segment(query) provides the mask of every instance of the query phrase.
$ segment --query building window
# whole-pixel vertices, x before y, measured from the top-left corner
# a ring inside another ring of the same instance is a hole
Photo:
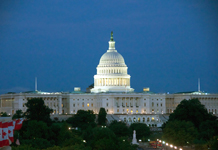
[[[127,108],[127,114],[129,110]]]
[[[75,104],[73,104],[73,107],[75,107]]]
[[[63,107],[64,107],[63,103],[62,106]]]
[[[152,109],[152,114],[154,111],[154,109]]]
[[[154,103],[152,101],[152,107],[154,107]]]
[[[138,118],[138,122],[140,122],[140,118]]]
[[[117,109],[117,112],[119,112],[119,109]]]
[[[146,103],[144,103],[144,108],[146,105]]]
[[[138,113],[138,109],[136,109],[136,113]]]
[[[161,106],[162,108],[162,104],[161,102]]]
[[[108,103],[105,105],[108,106]]]
[[[126,122],[126,118],[124,118],[124,122]]]
[[[147,122],[151,121],[150,120],[149,116],[147,119]]]
[[[131,108],[131,113],[133,113],[133,110]]]
[[[159,109],[157,109],[157,112],[159,112]]]
[[[145,118],[143,118],[143,122],[145,122]]]
[[[73,110],[73,113],[75,113],[75,110]]]
[[[91,107],[93,107],[93,103],[91,103]]]
[[[158,104],[157,102],[157,106],[158,108]]]
[[[82,104],[82,107],[84,107],[84,101]]]
[[[89,107],[89,103],[87,103],[87,107]]]
[[[108,113],[108,108],[107,111]]]

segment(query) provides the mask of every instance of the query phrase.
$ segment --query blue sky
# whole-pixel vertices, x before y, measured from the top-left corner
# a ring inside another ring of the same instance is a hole
[[[63,1],[59,0],[15,1],[0,1],[0,93],[34,90],[35,77],[38,77],[38,90],[50,92],[61,91],[73,91],[73,87],[81,87],[84,91],[93,81],[93,77],[96,73],[96,68],[102,55],[106,52],[110,38],[110,32],[114,31],[114,38],[118,52],[123,56],[128,67],[128,72],[131,76],[131,87],[138,92],[142,91],[143,87],[150,87],[151,91],[159,93],[168,92],[172,93],[184,91],[196,91],[198,78],[201,78],[201,90],[212,93],[218,93],[218,5],[217,1],[211,0],[204,1],[198,0],[170,0],[166,1],[158,0],[127,0],[123,1],[119,0],[102,1],[86,0],[77,1],[67,0]]]

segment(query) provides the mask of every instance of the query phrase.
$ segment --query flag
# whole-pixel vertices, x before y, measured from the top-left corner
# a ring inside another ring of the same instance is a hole
[[[14,136],[13,138],[14,133],[15,123],[15,121],[12,121],[8,122],[8,136],[11,142],[14,142]]]
[[[2,130],[2,135],[0,139],[1,141],[0,140],[1,145],[0,143],[1,147],[5,146],[9,146],[8,133],[8,122],[3,122],[2,124],[2,128],[1,132]]]
[[[14,130],[20,130],[22,126],[22,124],[24,120],[23,118],[19,118],[21,119],[16,119],[15,127]]]
[[[2,136],[2,122],[0,122],[0,147],[3,147],[2,144],[3,146],[2,139],[3,141]]]

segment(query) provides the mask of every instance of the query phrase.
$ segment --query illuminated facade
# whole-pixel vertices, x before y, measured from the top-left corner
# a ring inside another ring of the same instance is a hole
[[[145,88],[142,93],[136,93],[133,88],[130,87],[130,76],[127,72],[127,66],[122,55],[115,50],[115,42],[113,39],[113,35],[111,35],[111,39],[109,42],[109,48],[105,54],[101,58],[97,67],[97,73],[94,77],[94,88],[92,88],[90,93],[81,92],[79,88],[75,88],[73,92],[68,92],[66,93],[62,92],[50,93],[46,92],[34,91],[19,93],[9,93],[0,95],[0,112],[6,112],[12,115],[20,108],[24,113],[27,109],[24,103],[27,103],[28,99],[35,98],[42,98],[47,106],[54,110],[53,115],[56,116],[62,114],[75,114],[79,110],[93,110],[97,114],[101,107],[104,107],[108,114],[108,121],[114,120],[122,120],[129,124],[133,122],[141,122],[151,126],[160,126],[168,119],[166,114],[172,113],[180,102],[184,99],[188,99],[197,98],[204,104],[208,111],[214,114],[218,114],[218,94],[211,94],[199,92],[195,92],[171,94],[158,94],[150,92],[149,88]]]
[[[109,42],[109,48],[106,53],[103,54],[97,67],[97,75],[94,76],[94,88],[92,89],[91,90],[92,93],[107,92],[125,92],[123,91],[129,92],[133,92],[134,90],[135,89],[130,88],[130,75],[127,74],[127,70],[128,68],[125,63],[124,59],[121,54],[119,54],[115,48],[115,42],[113,38],[113,31],[111,34],[111,39]]]

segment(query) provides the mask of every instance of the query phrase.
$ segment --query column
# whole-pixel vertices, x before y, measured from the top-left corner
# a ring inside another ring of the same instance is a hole
[[[103,86],[103,79],[101,79],[101,86]]]
[[[58,96],[58,113],[61,114],[62,112],[62,96]]]

